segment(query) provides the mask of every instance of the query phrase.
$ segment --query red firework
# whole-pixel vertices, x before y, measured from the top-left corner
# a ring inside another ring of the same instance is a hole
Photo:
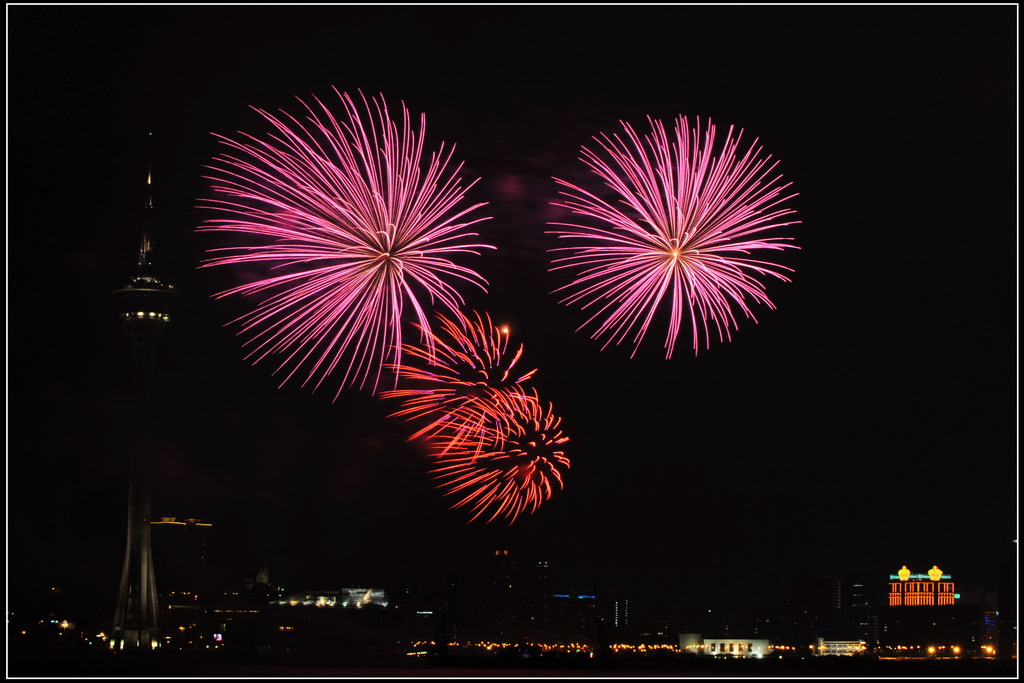
[[[523,354],[523,345],[509,348],[510,332],[508,326],[496,326],[488,314],[473,312],[470,317],[458,313],[451,318],[438,314],[438,332],[429,332],[433,353],[421,347],[406,345],[404,355],[419,362],[395,367],[401,388],[381,392],[382,398],[402,398],[402,408],[390,416],[425,421],[425,425],[409,438],[427,437],[436,458],[470,447],[477,455],[486,443],[510,428],[509,415],[515,415],[516,406],[509,403],[511,397],[522,395],[522,386],[537,370],[522,371],[515,367]]]
[[[464,303],[453,283],[468,282],[484,288],[486,282],[479,274],[450,260],[492,246],[473,242],[478,235],[465,229],[487,217],[465,219],[466,215],[483,204],[459,208],[466,191],[457,175],[462,165],[448,171],[454,149],[440,148],[424,160],[424,115],[420,117],[419,133],[412,128],[408,109],[402,104],[400,125],[390,118],[384,99],[362,97],[361,111],[350,96],[336,90],[343,108],[337,117],[315,96],[315,107],[298,100],[306,111],[303,121],[283,112],[280,117],[255,109],[275,130],[264,140],[245,134],[242,142],[217,135],[232,152],[217,157],[211,167],[212,190],[223,198],[209,200],[201,207],[219,212],[222,218],[210,219],[199,229],[246,236],[244,241],[218,250],[203,266],[255,265],[270,274],[215,295],[258,295],[262,298],[254,310],[236,319],[254,364],[274,355],[282,359],[274,372],[286,372],[282,385],[302,369],[303,386],[312,382],[315,390],[336,370],[342,373],[338,388],[377,386],[384,363],[400,364],[405,307],[411,308],[429,352],[432,342],[428,317],[419,299],[426,298],[454,312]]]
[[[558,289],[572,292],[561,302],[595,310],[580,328],[596,323],[592,338],[608,337],[603,346],[620,343],[632,333],[635,353],[664,301],[670,316],[665,342],[666,356],[670,358],[682,327],[689,318],[694,352],[709,347],[712,327],[721,342],[730,339],[730,328],[739,329],[733,307],[757,322],[747,302],[760,302],[774,309],[758,276],[771,276],[787,282],[787,267],[747,257],[753,251],[795,248],[786,237],[763,237],[765,231],[799,222],[783,219],[795,212],[778,205],[796,195],[781,196],[787,185],[777,185],[782,176],[769,177],[777,163],[760,157],[757,139],[741,157],[737,153],[742,131],[734,137],[731,126],[716,154],[716,126],[689,128],[686,117],[678,117],[671,142],[662,123],[649,118],[653,131],[642,139],[624,122],[625,138],[603,135],[595,139],[601,149],[595,152],[583,147],[581,160],[619,197],[614,205],[588,191],[556,178],[567,199],[557,205],[599,222],[600,226],[554,223],[571,229],[552,232],[562,238],[583,240],[579,245],[552,250],[573,252],[571,256],[555,259],[553,269],[578,269],[574,281]]]
[[[522,394],[510,395],[508,405],[514,407],[515,413],[510,416],[510,428],[505,433],[496,435],[489,448],[478,454],[466,451],[438,460],[432,471],[445,495],[460,497],[452,508],[468,507],[472,513],[471,521],[487,515],[486,523],[503,516],[511,524],[524,512],[532,514],[559,489],[563,488],[563,475],[571,465],[562,447],[569,440],[560,429],[561,420],[553,415],[551,405],[544,409],[534,392],[532,396]]]

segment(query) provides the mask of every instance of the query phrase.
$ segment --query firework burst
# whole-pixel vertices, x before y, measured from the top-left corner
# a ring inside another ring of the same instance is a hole
[[[424,157],[425,116],[421,115],[418,132],[412,128],[408,109],[402,104],[400,124],[391,119],[384,99],[362,97],[362,110],[348,94],[336,92],[343,105],[337,117],[315,96],[301,120],[283,112],[278,116],[255,109],[275,130],[263,140],[244,133],[242,141],[216,136],[230,149],[214,159],[209,178],[217,198],[202,204],[222,217],[207,220],[201,230],[242,235],[237,245],[210,250],[213,255],[202,266],[256,265],[268,275],[217,294],[217,298],[235,295],[260,297],[255,309],[235,320],[254,364],[273,356],[280,359],[274,374],[285,372],[281,386],[298,373],[316,390],[335,371],[341,374],[338,388],[371,386],[376,391],[384,364],[401,364],[403,314],[411,308],[429,355],[433,351],[427,312],[421,299],[456,312],[464,301],[453,284],[470,283],[485,289],[486,282],[478,273],[451,260],[492,246],[474,242],[478,235],[466,229],[487,217],[467,218],[480,204],[460,209],[466,190],[458,176],[461,166],[449,169],[454,148],[441,148]]]
[[[664,345],[667,357],[671,357],[679,334],[689,320],[694,351],[709,347],[713,329],[720,341],[731,339],[730,329],[738,329],[736,311],[757,322],[749,303],[760,303],[774,309],[759,278],[767,275],[787,282],[786,267],[748,257],[753,251],[795,248],[786,237],[765,237],[764,232],[799,222],[785,219],[795,212],[779,205],[795,195],[782,196],[789,184],[781,185],[770,156],[761,159],[757,139],[741,157],[738,152],[742,131],[734,136],[731,126],[716,154],[716,127],[710,123],[702,131],[700,121],[691,130],[685,117],[677,118],[672,141],[661,121],[649,119],[653,131],[642,138],[624,122],[625,139],[617,135],[596,137],[598,152],[582,148],[581,159],[620,199],[615,205],[580,187],[556,178],[565,199],[555,204],[597,222],[600,226],[554,223],[570,229],[551,231],[560,237],[581,241],[575,246],[553,249],[573,254],[554,260],[552,270],[574,269],[576,279],[555,291],[568,291],[562,302],[593,312],[580,328],[596,325],[592,338],[606,338],[603,348],[632,336],[634,356],[663,302],[670,316]]]
[[[534,394],[511,394],[506,405],[515,411],[509,416],[509,428],[505,433],[496,434],[489,448],[480,453],[466,451],[438,460],[432,471],[445,495],[460,498],[451,508],[468,507],[472,513],[471,521],[486,516],[487,523],[503,516],[511,525],[522,513],[532,514],[563,485],[563,475],[571,466],[562,446],[570,439],[561,432],[561,420],[553,415],[551,405],[544,407]]]
[[[383,398],[402,399],[402,408],[390,416],[426,423],[409,439],[425,437],[432,446],[432,456],[443,457],[450,452],[465,449],[470,443],[476,454],[497,434],[509,429],[510,397],[523,394],[522,385],[533,376],[535,370],[523,371],[516,367],[523,353],[523,345],[509,348],[510,331],[507,326],[496,326],[489,315],[473,312],[471,316],[457,314],[451,318],[438,314],[437,332],[430,332],[434,354],[421,347],[406,345],[405,358],[416,361],[395,368],[401,388],[380,392]]]

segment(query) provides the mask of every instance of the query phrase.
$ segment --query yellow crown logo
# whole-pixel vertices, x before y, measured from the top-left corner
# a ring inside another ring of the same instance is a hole
[[[907,566],[903,565],[901,569],[897,573],[901,581],[908,581],[911,573]]]
[[[939,581],[942,577],[942,570],[937,567],[937,565],[933,565],[933,567],[928,572],[929,577],[934,581]]]

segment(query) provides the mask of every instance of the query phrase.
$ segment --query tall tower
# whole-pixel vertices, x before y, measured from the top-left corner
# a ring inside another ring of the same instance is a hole
[[[153,442],[153,430],[155,421],[154,388],[156,358],[159,340],[169,319],[169,305],[174,287],[162,282],[152,271],[152,171],[150,166],[147,178],[142,237],[135,274],[124,288],[114,291],[128,338],[132,356],[135,431],[128,450],[129,476],[127,542],[110,643],[112,649],[125,651],[152,650],[159,646],[158,619],[158,602],[153,563],[151,537],[151,501]]]

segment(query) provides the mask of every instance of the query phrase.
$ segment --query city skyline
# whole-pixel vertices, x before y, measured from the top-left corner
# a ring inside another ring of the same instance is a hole
[[[112,616],[123,551],[131,368],[110,293],[130,279],[142,226],[146,133],[154,134],[154,269],[180,292],[160,349],[154,516],[200,517],[218,529],[223,574],[251,577],[266,561],[284,584],[401,584],[413,563],[424,580],[444,582],[496,548],[551,561],[608,594],[683,606],[729,594],[731,584],[748,576],[782,577],[830,566],[883,573],[938,564],[967,585],[995,586],[999,559],[1016,537],[1016,260],[1014,7],[711,7],[475,8],[319,7],[295,8],[9,6],[8,588],[65,582]],[[195,229],[208,217],[194,207],[210,194],[204,167],[217,151],[214,135],[265,130],[249,107],[293,111],[297,97],[326,96],[331,87],[382,95],[426,115],[428,146],[454,142],[465,180],[481,179],[467,194],[494,217],[478,228],[498,249],[475,259],[490,291],[467,294],[467,306],[509,327],[534,384],[558,409],[572,462],[562,492],[513,524],[472,522],[437,490],[409,424],[388,417],[399,405],[359,391],[321,392],[280,384],[265,367],[249,365],[230,321],[245,307],[210,297],[239,282],[231,272],[197,268],[214,242]],[[798,252],[784,255],[794,282],[767,285],[778,310],[757,309],[759,324],[742,324],[729,342],[666,360],[662,348],[608,347],[576,330],[586,317],[558,302],[559,276],[551,272],[552,222],[565,219],[553,176],[589,185],[578,151],[599,133],[681,115],[707,117],[759,139],[794,185]],[[732,27],[728,44],[703,31],[675,33],[679,25]]]

